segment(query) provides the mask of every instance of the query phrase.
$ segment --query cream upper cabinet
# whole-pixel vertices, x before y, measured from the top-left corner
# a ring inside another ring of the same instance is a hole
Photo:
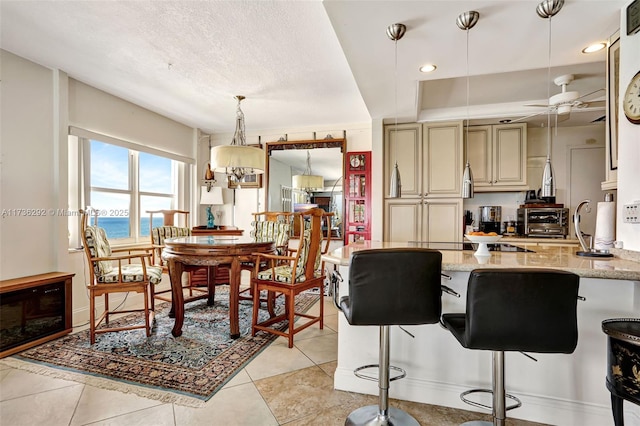
[[[397,132],[395,125],[388,125],[385,127],[384,162],[385,166],[384,171],[384,189],[385,193],[384,198],[388,197],[390,186],[390,177],[394,166],[397,161],[401,177],[401,196],[417,198],[421,197],[421,155],[422,125],[418,123],[397,124]]]
[[[462,122],[430,123],[423,124],[422,165],[422,187],[424,196],[429,198],[438,197],[461,197],[461,184],[463,168],[462,129]]]
[[[462,158],[463,154],[462,145],[462,122],[455,122],[429,123],[422,124],[418,123],[399,124],[396,131],[395,125],[387,125],[385,129],[385,173],[384,182],[385,198],[388,194],[391,174],[396,161],[400,171],[402,187],[401,198],[420,198],[461,197],[461,180],[463,168]]]
[[[479,192],[512,191],[527,189],[527,143],[526,124],[503,124],[505,125],[482,126],[471,126],[468,130],[468,157],[473,173],[475,190]]]

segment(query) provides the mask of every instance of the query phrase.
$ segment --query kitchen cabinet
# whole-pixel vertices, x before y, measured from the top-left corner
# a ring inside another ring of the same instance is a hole
[[[467,156],[473,172],[475,192],[518,191],[528,189],[527,182],[527,133],[526,124],[512,124],[477,126],[470,126],[465,134],[467,141]]]
[[[385,198],[390,186],[390,177],[397,160],[402,182],[401,198],[434,198],[449,197],[454,198],[461,197],[461,181],[463,168],[462,131],[462,121],[454,122],[428,123],[411,123],[399,124],[396,131],[395,125],[389,125],[385,127],[385,137],[384,156],[385,160],[384,179]]]
[[[462,241],[462,212],[463,204],[462,199],[426,199],[422,200],[416,199],[400,199],[389,199],[385,201],[385,216],[384,241],[395,242],[420,241],[441,242],[451,242]]]
[[[461,181],[463,169],[462,154],[462,121],[450,122],[426,123],[405,123],[397,126],[389,125],[385,127],[384,166],[384,241],[462,241],[462,212]],[[396,160],[400,171],[402,185],[400,198],[387,198],[390,185],[390,177]]]

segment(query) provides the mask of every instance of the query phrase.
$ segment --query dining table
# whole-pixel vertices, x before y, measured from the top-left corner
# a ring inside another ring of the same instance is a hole
[[[168,266],[172,292],[172,309],[175,319],[172,335],[176,337],[181,336],[184,319],[184,296],[182,288],[182,275],[186,267],[191,265],[216,267],[220,265],[227,266],[229,270],[229,309],[230,337],[234,339],[240,337],[239,322],[239,296],[241,276],[241,263],[246,262],[254,262],[256,253],[274,253],[276,249],[274,241],[256,242],[252,237],[238,236],[210,236],[190,236],[165,239],[162,257]]]

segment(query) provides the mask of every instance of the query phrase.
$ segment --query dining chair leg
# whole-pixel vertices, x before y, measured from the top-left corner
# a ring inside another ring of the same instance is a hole
[[[90,343],[93,345],[95,342],[95,295],[93,290],[90,290]]]
[[[105,324],[108,325],[109,323],[109,295],[110,294],[106,293],[104,295],[104,306],[106,314],[105,317]]]
[[[259,304],[260,302],[259,297],[260,291],[256,290],[253,295],[253,301],[252,312],[253,310],[252,320],[251,335],[254,336],[256,335],[256,326],[258,322],[258,318]]]
[[[319,298],[320,304],[320,314],[319,327],[322,331],[324,324],[324,283],[321,283],[320,286]]]
[[[149,284],[148,282],[144,289],[143,294],[144,292],[144,302],[145,324],[146,333],[147,337],[151,337],[151,331],[149,304],[149,292],[148,290],[150,286],[153,286],[153,284]]]
[[[287,297],[286,303],[288,307],[289,328],[288,343],[288,347],[291,348],[293,347],[294,330],[295,312],[295,295],[290,293]]]

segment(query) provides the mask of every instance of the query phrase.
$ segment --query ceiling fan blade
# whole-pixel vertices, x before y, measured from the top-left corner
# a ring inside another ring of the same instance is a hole
[[[582,99],[599,92],[604,92],[605,90],[606,89],[602,88],[583,95],[582,95],[575,99],[577,101]]]
[[[541,107],[546,108],[551,106],[553,105],[549,105],[533,104],[526,104],[523,106],[532,107]]]
[[[546,114],[546,111],[542,111],[537,113],[528,115],[517,119],[511,120],[510,123],[515,123],[523,121],[525,121],[531,118],[539,115]]]
[[[606,115],[604,115],[600,117],[590,122],[592,123],[601,122],[606,120]]]
[[[556,123],[559,123],[565,121],[569,119],[571,114],[569,113],[565,114],[556,114]]]
[[[582,109],[583,108],[604,108],[606,105],[606,101],[602,100],[600,101],[590,101],[583,103]]]

